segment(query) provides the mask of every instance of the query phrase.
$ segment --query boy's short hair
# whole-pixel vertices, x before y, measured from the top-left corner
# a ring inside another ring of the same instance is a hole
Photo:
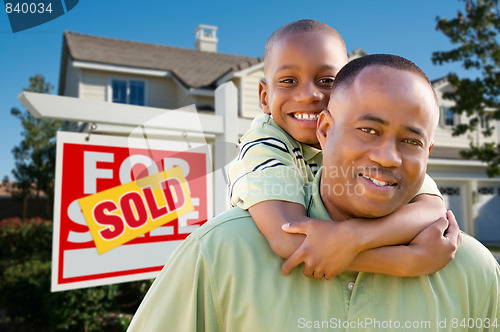
[[[332,96],[340,87],[347,87],[351,86],[360,72],[364,69],[371,66],[385,66],[404,71],[407,71],[413,73],[427,82],[433,94],[435,100],[437,105],[438,100],[432,84],[426,74],[413,62],[405,58],[399,56],[388,54],[371,54],[352,60],[339,71],[333,83],[332,90]]]
[[[265,45],[264,64],[264,71],[266,68],[268,59],[272,51],[273,46],[276,41],[290,34],[297,33],[308,32],[321,31],[330,34],[334,37],[339,39],[345,47],[345,43],[343,39],[339,33],[333,28],[328,25],[321,22],[309,19],[304,19],[300,20],[294,21],[283,26],[274,31],[268,39]]]

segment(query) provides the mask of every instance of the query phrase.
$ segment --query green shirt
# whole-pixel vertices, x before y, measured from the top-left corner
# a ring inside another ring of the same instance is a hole
[[[289,135],[267,114],[261,114],[254,118],[250,129],[240,140],[240,153],[228,167],[229,184],[229,194],[231,205],[246,209],[260,202],[268,200],[280,200],[298,203],[304,205],[304,185],[312,181],[316,173],[322,164],[322,151],[297,141]],[[442,198],[435,182],[426,174],[422,187],[417,194],[429,194],[436,195]]]
[[[276,124],[268,114],[261,114],[254,118],[250,129],[240,140],[240,150],[236,159],[229,164],[228,173],[230,182],[229,189],[229,195],[232,206],[237,206],[243,209],[247,209],[255,204],[267,200],[281,200],[298,203],[304,206],[304,184],[312,181],[317,171],[322,164],[322,154],[320,150],[295,140]]]
[[[283,276],[280,272],[283,259],[275,255],[247,212],[238,208],[233,208],[211,220],[191,234],[175,251],[145,297],[130,325],[129,331],[231,331],[301,331],[305,330],[374,331],[400,330],[417,331],[465,331],[462,326],[471,326],[470,331],[481,331],[480,324],[488,331],[498,331],[500,322],[500,268],[490,252],[476,240],[465,234],[454,260],[439,272],[427,276],[402,278],[381,274],[346,272],[329,281],[305,277],[300,267],[293,270],[289,276]],[[330,219],[317,191],[320,175],[319,171],[313,185],[306,190],[307,210],[311,218]]]

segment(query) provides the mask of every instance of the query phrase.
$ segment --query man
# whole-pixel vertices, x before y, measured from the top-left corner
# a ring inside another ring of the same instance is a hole
[[[331,280],[307,278],[296,268],[286,277],[279,273],[283,260],[273,253],[247,212],[235,208],[214,218],[187,238],[174,253],[144,299],[130,326],[129,331],[291,331],[307,328],[378,330],[405,329],[416,330],[498,330],[500,315],[500,268],[488,250],[472,238],[464,234],[454,260],[435,274],[419,277],[403,278],[380,274],[346,271]],[[307,189],[306,204],[308,215],[316,219],[332,219],[338,222],[354,217],[373,218],[391,213],[412,198],[421,186],[438,119],[438,108],[435,94],[426,76],[412,63],[402,58],[388,55],[373,55],[352,61],[340,71],[336,78],[328,111],[323,112],[318,120],[317,136],[323,150],[323,169]],[[311,238],[318,238],[330,224],[326,222],[317,227],[292,225],[288,227],[308,234],[304,246]],[[438,226],[418,236],[437,236],[437,240],[454,241],[442,233],[447,226],[442,218]],[[296,258],[290,257],[292,265],[300,260],[300,247]],[[449,213],[451,227],[456,224]]]

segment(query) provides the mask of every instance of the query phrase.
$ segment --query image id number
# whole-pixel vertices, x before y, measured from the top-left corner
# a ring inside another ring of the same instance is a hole
[[[451,321],[452,325],[450,326],[454,329],[459,328],[459,327],[473,329],[488,328],[493,327],[498,328],[498,322],[496,317],[493,321],[489,318],[476,318],[478,319],[471,318],[467,318],[469,319],[463,318],[464,319],[460,320],[457,318],[453,318]]]
[[[26,14],[29,13],[44,13],[49,12],[47,13],[52,13],[51,3],[49,3],[46,7],[44,3],[17,3],[14,7],[12,3],[6,3],[6,13],[9,14],[13,13],[13,12]]]

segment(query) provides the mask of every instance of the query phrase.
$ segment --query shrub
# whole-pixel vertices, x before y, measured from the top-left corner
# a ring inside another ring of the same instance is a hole
[[[51,268],[52,222],[36,218],[25,221],[13,217],[0,222],[0,281],[0,310],[3,309],[5,317],[3,325],[0,321],[0,330],[15,331],[62,331],[66,330],[77,331],[125,331],[130,321],[131,316],[135,311],[152,281],[145,281],[51,293],[50,288]]]

